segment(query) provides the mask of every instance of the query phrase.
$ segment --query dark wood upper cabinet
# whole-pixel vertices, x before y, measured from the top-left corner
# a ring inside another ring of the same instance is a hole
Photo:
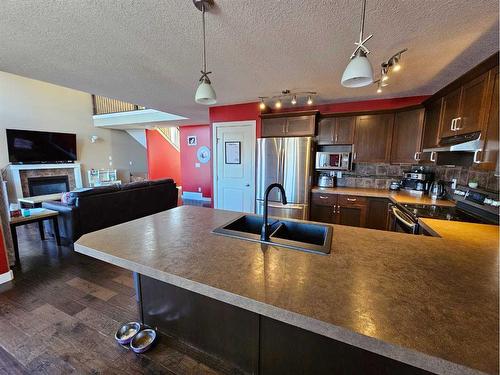
[[[356,116],[348,116],[346,117],[326,117],[321,119],[318,125],[318,145],[346,145],[353,144],[354,140],[354,131],[356,120]]]
[[[356,122],[354,138],[354,151],[353,158],[355,162],[377,162],[386,163],[390,161],[391,142],[394,119],[394,114],[381,114],[377,115],[366,115],[357,117]]]
[[[347,117],[336,117],[335,128],[334,144],[353,144],[354,140],[354,135],[356,120],[356,116],[351,116]]]
[[[336,117],[327,117],[323,118],[319,121],[318,127],[318,131],[317,144],[320,145],[330,145],[334,144],[335,136]]]
[[[486,102],[487,100],[487,89],[489,72],[488,72],[463,85],[460,104],[460,114],[456,124],[456,134],[465,134],[482,130],[487,113],[485,107],[489,107]]]
[[[478,164],[478,168],[485,170],[496,170],[497,174],[500,172],[498,159],[499,155],[499,75],[498,67],[497,67],[489,72],[490,76],[489,100],[487,104],[489,110],[487,111],[486,128],[484,131],[484,144],[483,149],[480,153],[480,164]]]
[[[316,128],[316,111],[309,111],[311,112],[274,114],[265,114],[261,115],[262,137],[282,137],[287,136],[291,137],[300,136],[314,136]]]
[[[482,129],[487,115],[486,110],[488,99],[488,71],[465,83],[460,87],[443,97],[443,113],[440,137],[442,138],[457,135],[471,133]]]
[[[432,102],[426,106],[425,113],[424,130],[423,132],[422,149],[430,148],[434,148],[438,146],[439,140],[439,130],[442,116],[442,112],[443,98],[439,98],[439,99]]]
[[[281,137],[285,135],[286,127],[286,118],[270,118],[268,119],[262,119],[262,124],[261,122],[262,129],[261,133],[262,137]]]
[[[454,130],[455,121],[459,116],[460,103],[461,91],[461,87],[451,92],[443,98],[443,112],[441,126],[440,137],[447,137],[455,135],[456,133]]]
[[[424,109],[414,109],[416,110],[397,112],[394,117],[394,123],[392,139],[391,154],[391,163],[398,163],[402,164],[415,163],[420,160],[421,150],[421,145],[423,126]]]

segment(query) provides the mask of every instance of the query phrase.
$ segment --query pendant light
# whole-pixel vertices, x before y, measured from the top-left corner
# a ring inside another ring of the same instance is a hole
[[[206,64],[206,47],[205,24],[205,13],[208,8],[213,5],[213,0],[192,0],[197,9],[202,12],[203,43],[203,66],[201,72],[201,76],[199,80],[199,85],[196,91],[195,98],[195,102],[200,104],[207,105],[211,105],[216,103],[216,94],[211,84],[211,82],[208,76],[211,72],[207,71]]]
[[[373,81],[373,70],[371,65],[366,56],[370,52],[364,45],[374,34],[369,35],[366,39],[363,39],[365,15],[366,4],[366,0],[363,0],[362,14],[360,30],[359,42],[355,42],[356,48],[350,58],[350,61],[344,72],[340,83],[345,87],[355,88],[370,85]]]

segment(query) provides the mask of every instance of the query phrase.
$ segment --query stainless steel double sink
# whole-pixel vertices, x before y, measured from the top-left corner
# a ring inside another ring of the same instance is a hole
[[[331,226],[316,223],[311,223],[286,219],[269,218],[270,232],[271,233],[269,241],[261,241],[260,236],[264,217],[255,215],[243,215],[213,230],[213,233],[230,237],[277,246],[324,255],[329,254],[330,252],[333,229]]]

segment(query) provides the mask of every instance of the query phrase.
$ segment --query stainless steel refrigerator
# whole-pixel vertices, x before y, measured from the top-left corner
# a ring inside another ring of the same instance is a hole
[[[258,138],[257,143],[257,168],[256,213],[263,214],[264,194],[267,186],[276,182],[282,184],[285,190],[288,204],[282,206],[279,189],[273,189],[269,196],[269,215],[272,216],[307,220],[309,215],[309,200],[312,177],[312,167],[313,141],[312,137],[291,137],[289,138]]]

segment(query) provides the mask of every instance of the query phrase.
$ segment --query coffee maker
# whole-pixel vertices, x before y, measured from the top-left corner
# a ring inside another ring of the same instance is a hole
[[[426,172],[422,166],[418,167],[415,167],[410,170],[403,173],[403,177],[401,181],[401,188],[408,191],[418,193],[428,193],[431,183],[434,179],[433,173]]]

